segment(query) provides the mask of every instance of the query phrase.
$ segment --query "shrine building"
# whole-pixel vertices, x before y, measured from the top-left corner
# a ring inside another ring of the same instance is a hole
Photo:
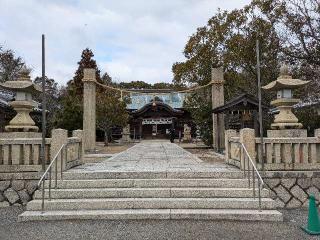
[[[183,136],[184,126],[186,123],[191,128],[193,133],[196,130],[190,114],[183,106],[184,100],[187,94],[174,92],[169,89],[144,89],[138,90],[134,89],[134,93],[129,94],[131,100],[127,107],[130,117],[129,121],[131,138],[140,139],[165,139],[169,138],[169,130],[172,126],[175,130],[176,139]]]

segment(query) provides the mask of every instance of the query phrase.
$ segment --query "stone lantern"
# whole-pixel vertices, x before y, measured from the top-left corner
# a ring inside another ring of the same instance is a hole
[[[273,137],[303,137],[306,136],[306,130],[300,130],[302,131],[296,130],[302,128],[302,125],[292,111],[292,106],[299,102],[301,100],[293,97],[292,90],[305,86],[310,81],[305,81],[298,79],[293,79],[289,72],[288,65],[283,65],[280,69],[280,74],[278,78],[274,81],[263,87],[262,88],[269,91],[277,91],[277,98],[270,103],[278,108],[279,112],[275,117],[274,121],[271,125],[271,129],[278,130],[273,132],[273,133],[277,132],[276,136],[273,134]],[[290,129],[297,129],[294,131],[290,131]],[[269,136],[271,132],[268,131]]]
[[[38,132],[38,128],[35,123],[32,119],[29,114],[36,105],[32,98],[32,94],[36,93],[40,93],[42,91],[40,87],[32,82],[29,75],[29,70],[24,67],[20,72],[17,80],[13,81],[8,81],[0,84],[2,88],[15,92],[15,99],[9,103],[17,113],[15,117],[10,121],[9,125],[5,126],[5,131],[8,132],[7,134],[1,132],[1,137],[6,137],[3,135],[13,135],[9,133],[14,133],[18,133],[13,136],[20,137],[25,137],[29,136],[29,135],[33,137],[41,133],[34,134],[30,134],[30,131],[34,133]]]

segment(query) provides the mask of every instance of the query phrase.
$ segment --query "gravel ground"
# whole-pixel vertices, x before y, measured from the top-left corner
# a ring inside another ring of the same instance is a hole
[[[121,144],[109,143],[109,145],[108,146],[104,146],[104,143],[100,142],[97,142],[96,147],[96,148],[100,154],[114,154],[119,153],[126,150],[127,149],[133,146],[135,144],[129,143],[131,144]]]
[[[0,240],[44,240],[51,239],[58,240],[81,239],[89,240],[94,239],[99,239],[103,240],[110,239],[128,239],[132,240],[137,239],[141,240],[154,239],[181,239],[185,240],[192,239],[253,239],[257,240],[262,239],[292,239],[296,240],[315,239],[320,239],[320,236],[315,237],[311,237],[303,232],[300,228],[301,225],[305,225],[307,220],[307,211],[303,210],[297,210],[283,211],[285,218],[284,223],[270,223],[266,222],[260,223],[245,222],[203,221],[175,220],[156,220],[118,221],[96,220],[68,221],[28,222],[17,223],[17,216],[23,211],[22,207],[10,207],[0,209]]]
[[[199,158],[205,162],[212,163],[224,163],[225,160],[223,156],[215,153],[212,149],[196,148],[192,148],[194,149],[185,149],[189,152],[195,155]]]

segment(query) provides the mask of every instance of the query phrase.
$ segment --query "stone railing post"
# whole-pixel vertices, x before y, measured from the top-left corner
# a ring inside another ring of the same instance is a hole
[[[316,128],[314,133],[315,137],[318,137],[320,141],[320,128],[317,129]]]
[[[231,143],[229,141],[231,137],[236,137],[237,135],[237,131],[232,129],[230,129],[225,131],[225,162],[228,163],[229,163],[229,161],[231,157]]]
[[[51,161],[52,161],[54,157],[55,157],[62,145],[67,143],[68,139],[68,134],[67,130],[63,129],[53,129],[52,132],[52,137],[50,151]],[[62,168],[63,172],[66,168],[66,165],[64,157],[64,152],[62,152],[63,163]],[[61,164],[60,155],[58,158],[58,171],[62,170],[61,169]],[[55,167],[53,167],[53,172],[55,169]]]
[[[240,130],[240,143],[244,144],[250,156],[254,163],[255,165],[256,163],[256,158],[255,139],[255,129],[245,128]],[[247,170],[248,164],[247,162],[244,163],[245,158],[244,160],[245,153],[243,151],[241,152],[241,156],[240,163],[241,169],[244,169],[244,165]]]
[[[83,119],[84,151],[91,151],[95,149],[96,133],[96,70],[93,68],[85,68],[83,72],[83,82],[84,86],[83,95]]]
[[[72,136],[75,137],[79,138],[82,141],[79,144],[78,148],[79,158],[80,158],[79,160],[80,164],[84,163],[82,162],[84,154],[83,139],[83,130],[75,130],[72,132]]]

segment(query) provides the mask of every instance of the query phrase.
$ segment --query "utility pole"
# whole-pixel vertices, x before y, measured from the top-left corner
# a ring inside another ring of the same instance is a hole
[[[46,167],[45,156],[45,146],[46,128],[46,96],[45,87],[46,83],[45,76],[45,36],[46,35],[42,34],[42,136],[41,153],[42,169],[44,172]]]
[[[257,72],[258,90],[259,108],[259,122],[260,140],[261,143],[260,146],[259,162],[261,163],[262,171],[264,171],[264,155],[263,136],[263,119],[262,114],[263,116],[262,109],[262,104],[261,89],[261,85],[260,66],[260,53],[259,40],[256,40],[256,49],[257,67],[256,65]]]

